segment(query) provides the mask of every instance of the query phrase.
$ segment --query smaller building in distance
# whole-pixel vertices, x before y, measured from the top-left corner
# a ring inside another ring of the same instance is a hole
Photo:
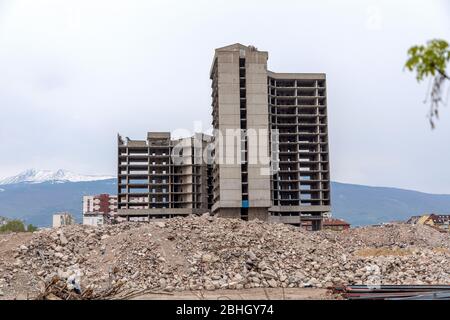
[[[102,225],[109,222],[113,219],[118,207],[117,204],[117,195],[101,194],[97,195],[83,196],[83,224],[88,225],[97,226]]]
[[[429,218],[429,214],[425,214],[423,215],[418,215],[410,217],[406,222],[407,224],[411,224],[415,225],[418,224],[422,225],[426,223],[424,222]]]
[[[0,226],[5,225],[8,223],[8,219],[4,217],[0,216]]]
[[[52,223],[53,228],[70,225],[75,224],[75,220],[71,213],[67,212],[60,212],[53,215],[53,225]]]
[[[323,220],[323,222],[322,226],[323,230],[327,230],[340,231],[346,230],[350,228],[350,224],[344,220],[331,218],[327,218]]]
[[[97,226],[101,226],[105,224],[105,221],[106,219],[104,214],[96,213],[85,213],[87,214],[83,214],[83,225]]]
[[[418,225],[417,224],[423,225],[427,225],[435,228],[440,231],[445,232],[450,232],[450,215],[448,214],[425,214],[423,215],[417,216],[413,216],[409,219],[407,221],[408,224]]]

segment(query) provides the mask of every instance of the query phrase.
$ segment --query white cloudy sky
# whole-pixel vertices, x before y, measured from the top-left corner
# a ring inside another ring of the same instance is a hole
[[[412,74],[403,71],[407,47],[434,38],[450,39],[450,6],[446,0],[364,1],[263,1],[180,1],[14,0],[0,0],[0,177],[11,175],[30,167],[49,169],[63,168],[86,174],[115,174],[116,132],[138,139],[144,138],[147,131],[169,131],[179,128],[193,129],[195,121],[202,121],[205,131],[210,125],[210,91],[209,70],[214,48],[237,42],[254,45],[269,52],[269,69],[281,72],[327,72],[332,180],[373,185],[393,186],[440,193],[450,193],[450,109],[444,108],[436,130],[431,131],[426,118],[427,106],[423,104],[427,84],[418,85]]]

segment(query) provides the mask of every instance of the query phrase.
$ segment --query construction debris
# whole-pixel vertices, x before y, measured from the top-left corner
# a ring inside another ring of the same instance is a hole
[[[102,292],[94,293],[92,289],[90,288],[82,292],[80,287],[75,286],[71,279],[65,280],[55,275],[45,286],[43,292],[39,294],[36,298],[36,300],[84,300],[103,299],[107,299],[111,297],[115,296],[119,293],[123,283],[120,282],[113,287],[109,289]]]
[[[130,223],[103,226],[98,228],[80,225],[72,225],[54,229],[42,230],[21,238],[10,235],[0,239],[0,290],[3,294],[0,299],[26,298],[24,291],[34,298],[57,297],[61,299],[125,298],[147,292],[173,292],[191,290],[241,289],[258,288],[292,288],[305,287],[324,288],[340,285],[377,284],[450,284],[450,236],[439,232],[426,226],[401,224],[351,229],[343,232],[324,231],[310,232],[289,225],[252,221],[195,216],[170,219],[164,222]],[[108,291],[120,285],[120,291]],[[43,289],[42,283],[48,284]]]

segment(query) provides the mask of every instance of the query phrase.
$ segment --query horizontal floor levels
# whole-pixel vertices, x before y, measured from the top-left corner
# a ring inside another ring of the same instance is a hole
[[[142,209],[138,210],[132,209],[119,209],[116,216],[125,220],[136,221],[147,221],[151,219],[161,219],[177,217],[182,216],[187,216],[191,214],[202,214],[208,212],[208,209],[198,208],[151,208],[149,209]],[[134,218],[140,218],[138,219],[132,219]]]

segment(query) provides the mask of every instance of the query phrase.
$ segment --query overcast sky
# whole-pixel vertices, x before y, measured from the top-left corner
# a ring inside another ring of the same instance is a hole
[[[438,193],[450,193],[450,107],[444,108],[436,130],[432,131],[426,118],[428,106],[423,104],[428,84],[418,85],[413,74],[403,71],[407,48],[433,38],[450,39],[450,6],[446,0],[356,1],[175,1],[17,0],[0,0],[0,177],[13,175],[27,168],[56,169],[62,168],[85,174],[116,174],[116,133],[144,140],[147,131],[172,131],[179,128],[194,129],[194,122],[201,121],[204,131],[210,127],[211,118],[209,69],[215,48],[238,42],[269,52],[269,69],[278,72],[323,72],[327,74],[332,180],[362,184],[399,187]]]

